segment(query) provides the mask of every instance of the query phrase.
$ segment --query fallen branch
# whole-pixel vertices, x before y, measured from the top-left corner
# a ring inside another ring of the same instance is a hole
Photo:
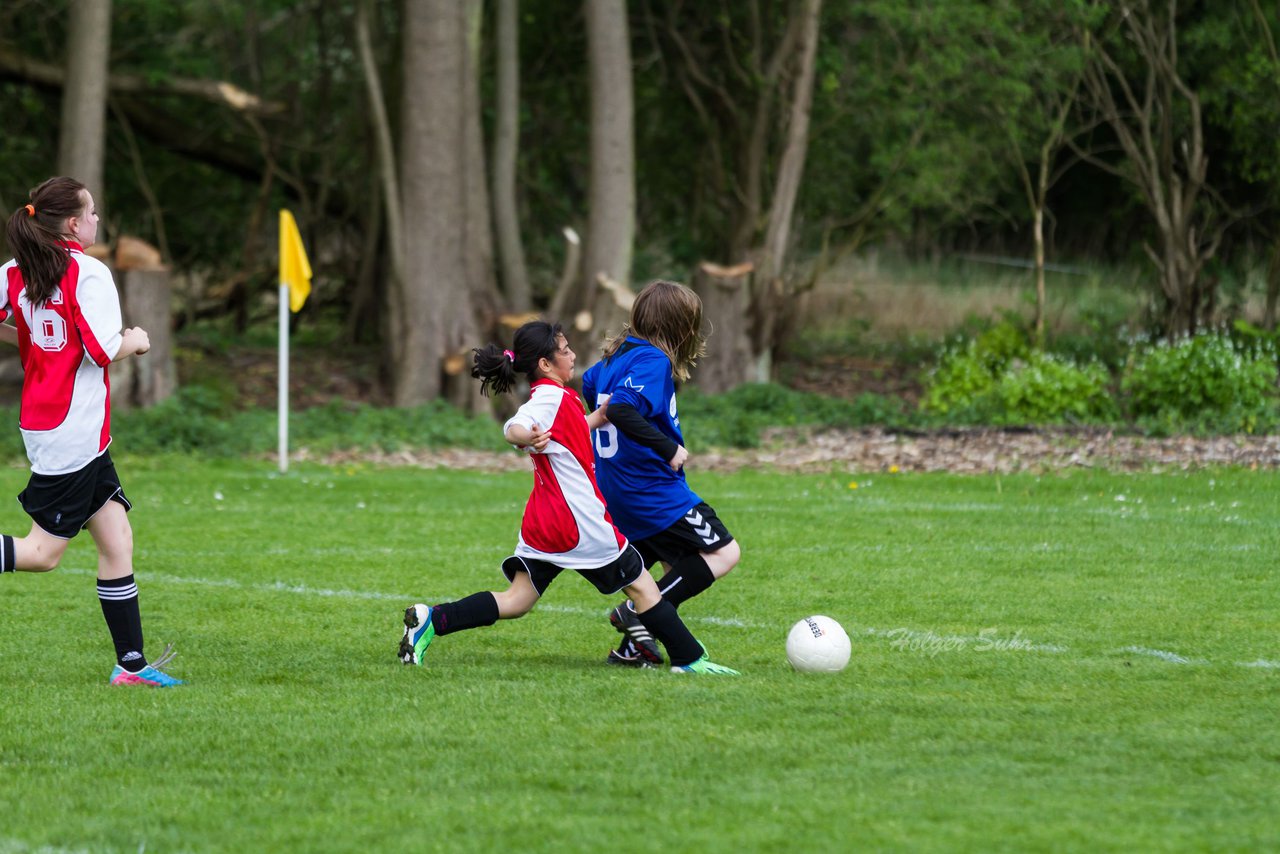
[[[264,116],[276,115],[285,111],[286,105],[280,102],[266,101],[229,82],[209,79],[173,78],[155,81],[141,75],[113,72],[108,79],[108,91],[117,94],[171,94],[195,97],[225,106],[242,113]],[[65,71],[62,66],[33,59],[0,46],[0,75],[42,85],[62,88],[65,84]]]

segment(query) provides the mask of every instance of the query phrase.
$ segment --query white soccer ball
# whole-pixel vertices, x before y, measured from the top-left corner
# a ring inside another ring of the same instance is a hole
[[[792,627],[786,640],[786,651],[789,662],[798,672],[838,672],[847,665],[851,654],[850,638],[840,624],[830,617],[815,615],[801,620]]]

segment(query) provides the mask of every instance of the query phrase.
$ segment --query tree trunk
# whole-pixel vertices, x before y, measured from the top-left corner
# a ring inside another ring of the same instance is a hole
[[[1144,247],[1156,267],[1164,303],[1165,334],[1193,333],[1210,319],[1216,302],[1216,281],[1202,279],[1203,267],[1216,253],[1224,233],[1234,220],[1215,208],[1207,182],[1207,158],[1199,97],[1179,75],[1175,0],[1170,0],[1163,14],[1152,9],[1149,0],[1125,8],[1119,25],[1141,64],[1139,72],[1128,72],[1108,51],[1107,45],[1084,35],[1087,53],[1083,80],[1094,107],[1110,127],[1127,159],[1121,167],[1073,147],[1082,159],[1131,182],[1139,189],[1156,225],[1159,248]]]
[[[610,331],[618,331],[624,318],[611,293],[597,285],[600,275],[627,287],[630,281],[635,222],[635,179],[633,97],[628,23],[625,0],[586,0],[591,97],[589,217],[583,257],[581,304],[592,312],[592,329],[597,337]]]
[[[1035,274],[1036,304],[1035,308],[1034,329],[1036,348],[1043,348],[1045,340],[1046,289],[1045,276],[1045,251],[1043,225],[1044,217],[1044,204],[1037,203],[1033,211],[1034,270]]]
[[[67,75],[62,104],[58,169],[61,174],[74,177],[86,185],[100,207],[104,202],[103,169],[105,145],[105,130],[111,25],[111,0],[80,0],[69,18]]]
[[[1273,248],[1267,274],[1267,287],[1263,321],[1264,328],[1274,331],[1277,327],[1277,304],[1280,300],[1280,240]]]
[[[405,220],[415,222],[414,239],[405,242],[405,276],[399,302],[403,320],[399,358],[394,368],[393,399],[397,406],[416,406],[440,397],[445,358],[473,333],[466,287],[467,269],[464,260],[467,219],[466,156],[467,31],[466,8],[455,0],[422,0],[404,5],[402,72],[404,76],[401,141],[401,208]]]
[[[169,269],[162,267],[128,270],[122,273],[123,304],[127,317],[126,326],[138,326],[149,332],[150,350],[139,358],[125,360],[117,365],[127,365],[130,378],[129,389],[123,397],[128,404],[143,407],[149,407],[170,397],[176,389],[176,369],[170,308],[171,282]]]
[[[796,47],[798,64],[796,68],[785,142],[771,199],[763,247],[759,254],[756,277],[753,283],[752,332],[754,357],[753,374],[747,378],[766,383],[772,378],[773,357],[794,316],[796,293],[784,277],[793,230],[794,213],[807,152],[821,8],[821,0],[804,0],[796,13],[802,16],[799,23],[799,41]]]
[[[533,306],[520,230],[516,192],[516,169],[519,146],[519,65],[518,0],[498,0],[496,7],[496,104],[492,191],[495,230],[503,289],[510,309],[515,312],[528,312]]]
[[[744,381],[744,369],[754,363],[750,334],[750,263],[727,268],[703,262],[694,273],[693,287],[703,301],[704,317],[709,319],[710,333],[707,356],[702,359],[693,378],[700,390],[711,395],[730,390]]]
[[[461,247],[465,277],[463,292],[449,331],[445,381],[449,400],[460,408],[478,413],[488,411],[489,403],[469,374],[469,360],[471,349],[484,343],[480,338],[495,334],[502,303],[494,271],[494,248],[481,113],[480,84],[480,65],[483,0],[467,0],[464,19],[465,27],[463,86],[464,134],[462,154],[464,161],[464,236]]]

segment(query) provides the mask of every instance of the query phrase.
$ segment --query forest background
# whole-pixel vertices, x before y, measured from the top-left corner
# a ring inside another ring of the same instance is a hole
[[[866,423],[1122,424],[1147,431],[1268,432],[1278,425],[1276,323],[1280,276],[1279,7],[1259,0],[1020,0],[753,0],[749,2],[440,0],[394,2],[74,0],[7,0],[0,9],[0,209],[11,214],[43,176],[73,173],[93,188],[117,263],[134,237],[150,244],[172,287],[166,299],[185,379],[199,379],[202,358],[223,378],[181,401],[186,410],[245,403],[227,376],[252,372],[219,360],[230,344],[260,341],[276,314],[275,210],[295,211],[315,268],[314,294],[293,325],[302,347],[364,367],[356,396],[413,408],[447,401],[465,412],[485,408],[465,370],[467,353],[538,311],[569,323],[580,355],[622,324],[634,289],[655,276],[687,281],[702,294],[715,335],[693,385],[707,395],[778,382],[840,394],[856,359],[875,351],[879,374],[911,374],[833,410],[832,419]],[[1011,312],[989,311],[930,339],[869,342],[865,276],[945,281],[976,261],[1010,275],[1020,296]],[[773,388],[734,403],[785,412],[811,406]]]

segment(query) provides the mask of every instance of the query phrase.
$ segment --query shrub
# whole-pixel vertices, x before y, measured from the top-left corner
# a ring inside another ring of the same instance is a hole
[[[937,367],[926,376],[922,409],[951,423],[1028,424],[1059,424],[1067,422],[1099,422],[1115,416],[1116,409],[1108,394],[1109,373],[1104,365],[1094,362],[1081,367],[1071,359],[1030,350],[1023,332],[1007,320],[960,347],[953,347],[944,353]]]
[[[1095,362],[1082,366],[1061,357],[1034,352],[1023,362],[1015,362],[999,379],[993,391],[997,404],[994,408],[994,422],[1001,425],[1027,424],[1098,423],[1114,418],[1118,412],[1108,390],[1110,375],[1104,365]]]
[[[874,425],[905,426],[909,419],[901,400],[865,392],[853,401],[789,389],[773,383],[742,385],[722,395],[705,395],[693,386],[681,391],[679,399],[682,431],[692,450],[718,446],[743,448],[758,447],[763,429],[770,427],[809,426],[840,428]]]
[[[1211,333],[1169,342],[1160,342],[1134,349],[1130,356],[1120,385],[1130,414],[1139,425],[1148,431],[1166,433],[1188,429],[1198,432],[1255,432],[1269,428],[1276,420],[1277,386],[1277,354],[1275,344],[1267,340],[1236,341],[1222,333]]]

